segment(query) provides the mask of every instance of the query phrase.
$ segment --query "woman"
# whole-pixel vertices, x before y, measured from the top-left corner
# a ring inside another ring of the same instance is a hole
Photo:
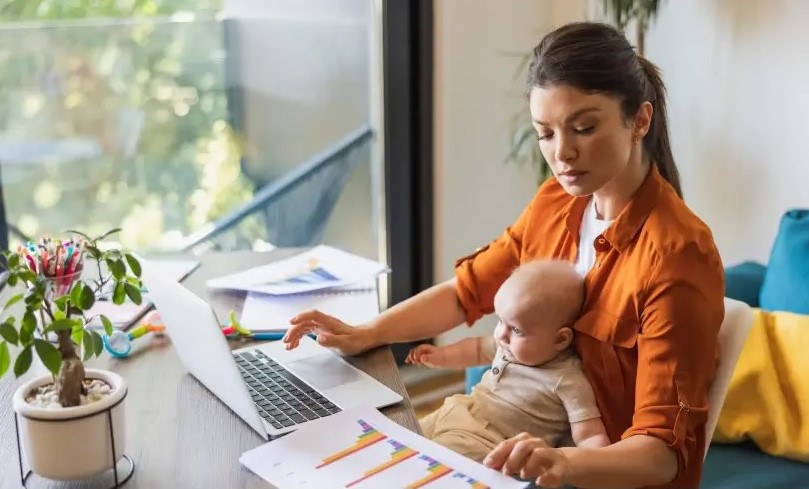
[[[297,316],[285,339],[293,349],[303,333],[315,330],[321,343],[351,355],[379,345],[433,337],[465,322],[470,324],[491,311],[496,290],[517,265],[540,257],[571,260],[585,276],[587,296],[581,317],[575,324],[575,345],[593,387],[612,445],[598,449],[549,447],[541,440],[524,433],[501,444],[487,456],[486,465],[549,487],[569,484],[578,487],[639,487],[643,486],[698,487],[706,442],[707,392],[715,369],[718,331],[723,317],[724,283],[722,265],[710,231],[682,202],[678,174],[670,149],[665,106],[665,90],[656,67],[636,54],[622,34],[607,25],[577,22],[549,33],[534,50],[529,76],[529,104],[540,147],[555,177],[544,183],[517,221],[492,243],[457,262],[455,279],[435,286],[391,308],[369,324],[354,328],[314,310]]]

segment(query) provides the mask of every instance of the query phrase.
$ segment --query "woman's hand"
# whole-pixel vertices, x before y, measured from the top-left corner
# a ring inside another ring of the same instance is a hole
[[[436,368],[443,367],[445,362],[445,357],[441,348],[428,344],[422,344],[412,349],[409,353],[405,360],[406,363],[416,365],[422,365],[427,367]]]
[[[365,351],[375,346],[373,338],[373,330],[367,327],[353,327],[332,316],[323,313],[317,310],[312,310],[299,314],[290,320],[291,326],[282,339],[288,350],[296,348],[304,335],[313,332],[317,335],[317,340],[321,345],[338,350],[342,355],[351,356]]]
[[[486,466],[502,472],[507,475],[517,476],[525,480],[534,479],[537,485],[550,488],[555,488],[567,484],[569,466],[567,456],[560,450],[549,446],[541,439],[526,433],[522,433],[501,443],[490,452],[483,462]]]

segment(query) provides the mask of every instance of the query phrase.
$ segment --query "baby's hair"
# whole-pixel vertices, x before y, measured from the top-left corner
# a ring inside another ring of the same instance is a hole
[[[520,302],[521,306],[531,309],[531,314],[536,313],[543,321],[562,326],[570,326],[580,314],[584,303],[584,279],[569,262],[558,260],[541,259],[522,264],[514,270],[504,285],[522,296]]]

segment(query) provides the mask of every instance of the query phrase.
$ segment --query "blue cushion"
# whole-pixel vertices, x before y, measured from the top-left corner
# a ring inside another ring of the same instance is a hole
[[[760,263],[752,261],[748,261],[729,267],[725,270],[726,296],[746,303],[752,307],[759,307],[759,298],[763,281],[767,270],[766,266]]]
[[[784,488],[809,489],[809,464],[802,463],[768,455],[760,451],[751,443],[747,443],[727,445],[712,443],[708,451],[704,466],[701,487],[715,489],[779,489]]]
[[[478,367],[473,367],[467,368],[465,373],[466,379],[466,393],[470,394],[474,386],[479,383],[483,375],[491,366],[480,366]]]
[[[809,314],[809,209],[794,209],[785,213],[781,221],[776,239],[772,249],[760,296],[760,308],[772,311],[787,311],[802,314]]]

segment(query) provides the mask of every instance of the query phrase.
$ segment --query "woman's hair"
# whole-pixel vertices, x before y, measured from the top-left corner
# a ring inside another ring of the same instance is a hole
[[[653,105],[653,116],[648,133],[644,138],[643,145],[652,162],[657,165],[659,172],[672,186],[678,195],[682,197],[679,175],[670,147],[665,96],[666,92],[659,70],[654,64],[636,53],[623,34],[607,24],[584,22],[567,24],[547,34],[534,49],[528,72],[528,90],[538,87],[566,85],[588,92],[598,92],[615,96],[620,99],[624,119],[634,118],[644,100]]]

